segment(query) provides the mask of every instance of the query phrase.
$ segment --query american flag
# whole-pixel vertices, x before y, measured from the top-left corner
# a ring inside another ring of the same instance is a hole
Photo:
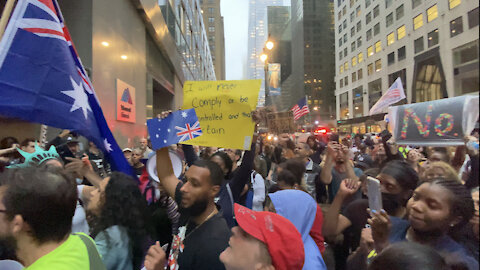
[[[190,140],[202,135],[202,131],[196,113],[194,109],[188,109],[183,111],[177,111],[173,113],[166,118],[162,119],[152,119],[147,121],[147,125],[150,137],[154,150],[159,149],[174,144]]]
[[[304,97],[299,100],[295,106],[293,106],[291,110],[293,111],[295,121],[299,119],[304,115],[308,114],[310,112],[308,106],[306,97]]]
[[[370,115],[380,113],[386,108],[391,105],[396,103],[406,98],[402,82],[400,77],[398,77],[383,96],[379,99],[371,109],[369,113]]]

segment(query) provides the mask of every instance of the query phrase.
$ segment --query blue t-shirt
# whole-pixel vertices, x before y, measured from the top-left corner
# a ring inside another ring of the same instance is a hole
[[[330,203],[333,202],[333,199],[336,195],[340,187],[341,182],[347,177],[347,173],[339,173],[333,166],[332,171],[332,180],[328,190],[329,194]],[[363,174],[362,170],[358,168],[354,168],[354,172],[357,177],[359,177]],[[359,194],[355,197],[357,198],[361,198],[361,192],[360,190],[356,193]]]
[[[430,246],[440,253],[443,254],[454,254],[458,256],[467,266],[469,270],[478,270],[479,266],[478,262],[472,257],[468,253],[466,249],[447,235],[445,235],[432,244],[431,242]],[[392,227],[391,232],[389,237],[390,243],[406,241],[406,235],[410,225],[408,221],[401,219],[392,219]]]

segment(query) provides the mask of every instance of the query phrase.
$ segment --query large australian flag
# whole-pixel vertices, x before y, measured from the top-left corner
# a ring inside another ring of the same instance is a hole
[[[107,124],[91,83],[79,58],[65,24],[56,0],[19,0],[13,13],[0,44],[0,115],[18,118],[59,128],[75,131],[92,141],[102,150],[114,169],[133,175],[132,170],[115,140]]]

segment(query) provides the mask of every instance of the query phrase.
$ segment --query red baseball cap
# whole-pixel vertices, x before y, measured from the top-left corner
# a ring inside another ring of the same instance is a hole
[[[277,214],[269,212],[263,212],[253,211],[236,203],[234,206],[236,220],[239,226],[247,233],[262,242],[266,244],[274,266],[276,270],[301,270],[303,266],[305,258],[303,242],[301,235],[293,224],[287,219]]]

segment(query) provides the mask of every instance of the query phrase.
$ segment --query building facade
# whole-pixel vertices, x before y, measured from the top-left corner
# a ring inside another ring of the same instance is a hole
[[[459,0],[409,0],[405,1],[383,0],[335,0],[335,44],[336,50],[335,79],[336,87],[335,94],[337,102],[337,117],[340,133],[355,133],[379,132],[380,128],[375,122],[383,119],[384,114],[374,115],[367,118],[370,109],[395,80],[400,77],[406,93],[408,103],[428,101],[471,93],[479,90],[478,48],[479,32],[479,1]]]
[[[207,36],[213,63],[217,80],[225,80],[226,75],[225,70],[225,47],[224,24],[224,20],[222,15],[221,17],[220,0],[200,0],[200,4],[202,8],[203,21],[205,25],[205,29]]]
[[[183,101],[183,83],[187,80],[215,80],[216,78],[202,16],[199,0],[111,0],[95,1],[91,0],[75,1],[60,0],[59,2],[66,24],[70,31],[73,41],[92,82],[104,113],[105,118],[120,147],[135,147],[140,137],[147,137],[146,120],[165,110],[179,108]],[[39,132],[39,125],[7,120],[0,136],[15,136],[21,140],[26,137],[36,137]],[[130,122],[121,121],[116,117],[119,106],[117,100],[123,83],[127,83],[136,113]],[[47,137],[52,138],[58,134],[58,130],[50,128]]]
[[[272,78],[267,75],[268,86],[265,93],[266,95],[266,104],[274,106],[277,111],[281,111],[288,110],[291,102],[291,98],[294,88],[288,83],[292,74],[292,46],[291,48],[292,39],[290,15],[290,6],[267,6],[268,22],[268,31],[270,38],[275,44],[274,48],[269,53],[268,63],[280,65],[280,91],[277,91],[277,95],[274,95],[270,90]]]
[[[334,80],[335,76],[335,72],[332,68],[335,64],[335,44],[334,21],[334,4],[333,0],[303,0],[303,4],[304,70],[304,75],[305,93],[308,97],[310,110],[310,123],[326,126],[335,124],[335,84]]]
[[[248,37],[248,48],[247,52],[248,56],[247,65],[247,79],[260,79],[264,80],[265,78],[264,62],[260,61],[260,56],[263,52],[265,44],[268,38],[267,11],[267,6],[283,6],[288,4],[289,0],[250,0],[249,5]],[[265,106],[265,90],[264,83],[262,83],[259,96],[258,106]]]

